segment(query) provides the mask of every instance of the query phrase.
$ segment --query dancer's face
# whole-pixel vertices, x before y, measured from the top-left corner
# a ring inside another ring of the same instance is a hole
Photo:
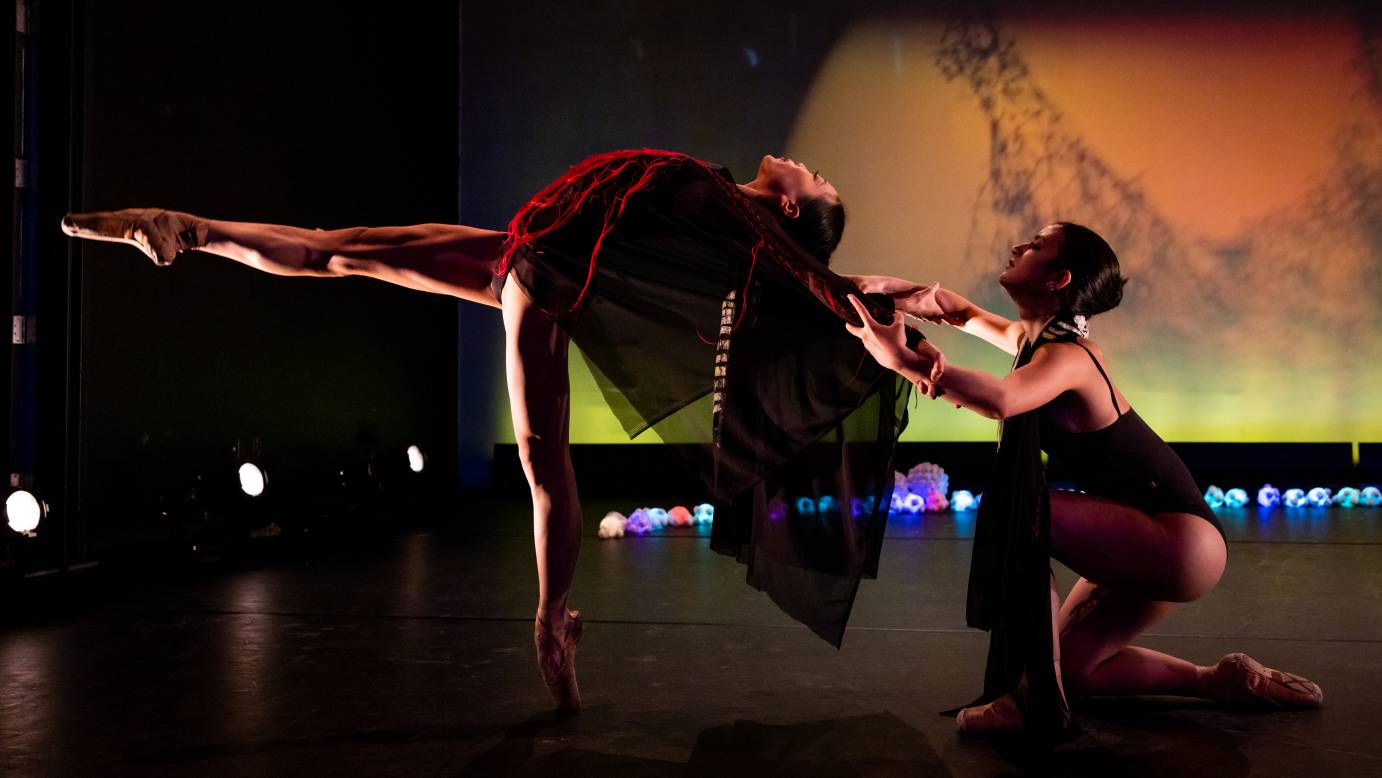
[[[772,196],[785,216],[793,219],[797,214],[797,202],[822,196],[838,203],[840,194],[831,183],[817,172],[800,163],[788,158],[765,155],[760,163],[755,180],[747,185],[759,191]]]
[[[1069,282],[1069,272],[1053,268],[1053,261],[1059,253],[1064,239],[1062,226],[1053,224],[1043,228],[1028,241],[1012,246],[1011,255],[1007,267],[999,276],[999,281],[1011,295],[1020,294],[1024,296],[1049,295]]]

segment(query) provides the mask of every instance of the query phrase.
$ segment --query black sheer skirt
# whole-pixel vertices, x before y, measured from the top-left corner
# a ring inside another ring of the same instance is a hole
[[[746,200],[736,200],[732,182],[724,170],[688,162],[628,198],[615,226],[605,234],[592,270],[591,247],[604,222],[597,198],[568,224],[514,253],[510,267],[538,306],[556,316],[588,364],[613,412],[631,438],[651,429],[675,449],[704,484],[716,506],[711,546],[747,565],[747,582],[768,594],[780,608],[838,648],[861,578],[875,577],[891,498],[894,447],[905,422],[910,383],[878,365],[843,325],[853,314],[843,297],[859,290],[793,245],[764,210],[745,218]],[[865,301],[882,319],[891,319],[891,300],[871,297]],[[775,241],[778,251],[763,251],[764,241]]]

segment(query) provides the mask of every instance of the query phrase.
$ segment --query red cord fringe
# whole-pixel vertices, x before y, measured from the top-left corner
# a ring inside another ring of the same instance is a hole
[[[736,331],[744,317],[749,286],[761,251],[766,250],[834,312],[843,313],[821,279],[790,260],[794,249],[779,245],[751,202],[735,185],[716,172],[705,162],[685,154],[653,149],[606,151],[583,160],[540,191],[514,215],[508,226],[506,242],[496,274],[508,273],[514,254],[564,226],[588,207],[603,207],[601,229],[593,244],[586,278],[575,300],[565,313],[571,313],[580,305],[592,282],[601,246],[624,212],[630,197],[647,188],[663,173],[688,166],[696,166],[705,172],[707,178],[718,184],[757,238],[750,251],[750,265],[740,297],[741,305],[733,327]]]

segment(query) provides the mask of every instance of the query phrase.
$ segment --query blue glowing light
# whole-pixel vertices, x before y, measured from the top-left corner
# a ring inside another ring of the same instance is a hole
[[[827,495],[819,498],[817,502],[817,509],[822,514],[826,514],[839,509],[838,501],[833,496]]]
[[[800,497],[795,504],[798,515],[807,516],[815,515],[817,508],[815,500],[809,497]]]
[[[1311,489],[1307,495],[1309,502],[1318,507],[1326,507],[1330,505],[1332,501],[1332,495],[1331,490],[1325,487],[1316,487]]]
[[[1281,492],[1270,484],[1265,484],[1259,491],[1257,497],[1257,501],[1260,506],[1269,508],[1278,505],[1281,500]]]
[[[646,510],[654,529],[661,529],[667,525],[669,521],[669,517],[668,513],[665,509],[653,507]]]
[[[1284,503],[1289,507],[1301,507],[1307,504],[1307,497],[1304,491],[1297,488],[1291,488],[1286,491],[1282,497]]]
[[[953,510],[960,512],[971,510],[976,507],[976,501],[973,494],[966,490],[957,490],[952,494],[951,503]]]
[[[903,510],[912,513],[918,513],[924,511],[926,506],[925,498],[918,494],[910,493],[903,499]]]
[[[1205,491],[1204,498],[1207,504],[1212,508],[1216,509],[1223,506],[1224,502],[1224,493],[1218,486],[1212,485]]]

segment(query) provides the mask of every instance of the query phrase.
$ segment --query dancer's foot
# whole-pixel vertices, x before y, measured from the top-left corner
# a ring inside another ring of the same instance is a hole
[[[170,265],[178,253],[204,246],[207,238],[207,226],[205,221],[189,214],[159,209],[122,209],[124,210],[68,214],[62,221],[62,230],[70,236],[94,240],[125,243],[134,246],[160,266]]]
[[[565,623],[551,624],[539,616],[535,621],[535,640],[539,666],[548,689],[556,703],[558,712],[575,714],[580,708],[580,695],[575,672],[575,649],[582,636],[583,626],[579,611],[568,611]]]
[[[1007,694],[987,704],[961,709],[956,717],[956,728],[958,733],[964,735],[983,735],[1005,733],[1018,733],[1024,731],[1025,719],[1023,712],[1013,694]]]
[[[1229,704],[1284,708],[1318,708],[1323,702],[1323,693],[1318,685],[1300,676],[1265,667],[1244,653],[1226,654],[1215,666],[1199,668],[1200,684],[1205,696],[1220,702]]]

